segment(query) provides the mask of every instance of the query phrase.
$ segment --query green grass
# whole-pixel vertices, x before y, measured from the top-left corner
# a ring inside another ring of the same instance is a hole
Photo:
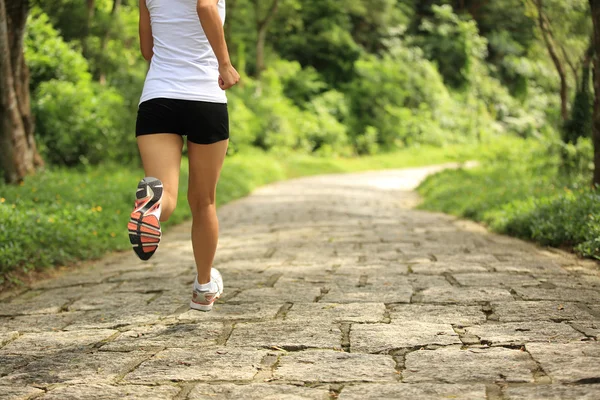
[[[142,169],[112,165],[103,165],[84,169],[52,168],[27,178],[20,186],[0,185],[0,281],[14,278],[16,271],[20,274],[52,267],[75,264],[80,261],[98,258],[111,251],[130,250],[127,232],[125,228],[133,202],[134,187],[143,176]],[[221,205],[248,194],[257,187],[275,181],[307,175],[417,166],[453,161],[462,161],[472,158],[478,151],[478,146],[451,146],[443,149],[427,147],[413,148],[393,153],[359,158],[320,158],[295,154],[282,156],[257,152],[234,155],[226,159],[217,191],[217,204]],[[166,231],[173,225],[190,218],[191,214],[186,200],[187,184],[187,160],[183,160],[181,170],[178,207],[164,227]]]
[[[562,161],[549,146],[538,141],[528,140],[511,146],[497,147],[485,154],[480,167],[472,169],[447,170],[426,179],[417,190],[425,198],[420,208],[427,210],[439,211],[482,222],[495,231],[535,241],[543,245],[572,249],[586,257],[600,258],[600,192],[591,188],[590,183],[591,177],[589,169],[565,174],[559,167]],[[591,159],[591,148],[584,146],[584,159]]]

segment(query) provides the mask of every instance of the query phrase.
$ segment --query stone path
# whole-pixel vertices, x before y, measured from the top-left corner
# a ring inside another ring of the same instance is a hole
[[[419,198],[410,190],[435,167],[409,170],[307,178],[280,183],[257,190],[252,196],[221,208],[222,237],[216,263],[225,278],[226,295],[210,314],[188,310],[194,268],[187,223],[172,230],[151,262],[138,262],[132,253],[111,256],[94,265],[38,284],[30,290],[0,296],[0,399],[416,399],[600,399],[600,270],[596,264],[556,251],[550,251],[510,238],[490,234],[477,225],[448,216],[411,210]]]

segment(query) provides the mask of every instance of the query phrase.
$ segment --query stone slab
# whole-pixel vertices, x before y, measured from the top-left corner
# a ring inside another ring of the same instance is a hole
[[[396,381],[398,376],[395,370],[395,363],[391,356],[380,355],[362,354],[328,351],[304,351],[285,354],[281,357],[277,368],[274,373],[274,379],[298,382],[385,382]]]
[[[113,336],[119,332],[115,330],[83,330],[79,331],[70,331],[27,333],[0,349],[0,354],[36,355],[45,354],[83,351],[88,350]]]
[[[514,299],[510,293],[505,289],[491,287],[473,288],[451,288],[434,287],[425,290],[419,293],[415,294],[413,302],[422,303],[479,303],[495,301],[513,301]]]
[[[200,349],[193,351],[186,349],[167,349],[160,352],[151,359],[143,363],[136,369],[124,377],[123,383],[144,384],[154,384],[171,382],[202,381],[216,382],[221,381],[250,381],[258,371],[262,359],[268,352],[264,350],[253,350],[219,347],[221,348]]]
[[[578,307],[576,303],[553,301],[516,301],[512,302],[492,303],[493,315],[495,319],[501,322],[512,322],[542,320],[559,322],[561,321],[584,320],[590,320],[594,318],[592,315]]]
[[[185,322],[218,321],[235,321],[254,320],[273,319],[283,305],[283,301],[281,304],[277,303],[269,303],[263,304],[259,303],[241,304],[215,304],[211,312],[201,312],[194,310],[189,310],[181,314],[176,318],[180,321]]]
[[[264,348],[276,347],[286,349],[303,349],[308,348],[337,349],[341,349],[341,343],[342,335],[340,329],[330,321],[316,319],[308,323],[305,321],[277,321],[237,323],[227,343],[228,346]]]
[[[156,295],[152,293],[118,292],[114,292],[109,295],[97,296],[86,296],[74,302],[68,307],[69,311],[107,310],[117,310],[126,305],[129,307],[142,307],[148,303]]]
[[[568,275],[567,271],[558,265],[551,261],[550,262],[546,262],[530,259],[521,259],[513,262],[501,262],[489,264],[490,267],[496,272],[519,273],[528,273],[536,275]]]
[[[487,273],[466,273],[454,274],[452,275],[461,285],[466,286],[495,287],[501,287],[508,288],[513,287],[535,286],[540,284],[540,281],[528,274],[494,273],[485,272]]]
[[[290,385],[272,384],[249,384],[245,385],[239,384],[219,384],[215,385],[205,384],[199,384],[192,389],[187,398],[189,400],[235,399],[260,400],[330,400],[329,391],[327,387],[314,388],[306,387],[299,387]]]
[[[118,285],[115,284],[104,283],[93,285],[82,285],[56,288],[45,290],[34,290],[28,291],[14,298],[8,303],[0,303],[0,315],[7,316],[41,314],[51,314],[59,312],[69,303],[85,296],[94,297],[103,296]]]
[[[420,274],[439,275],[445,273],[456,273],[479,272],[488,272],[488,269],[480,264],[464,262],[433,262],[429,263],[421,263],[415,264],[410,267],[413,273]]]
[[[57,387],[47,392],[42,398],[44,400],[112,400],[116,399],[129,400],[145,400],[149,399],[156,400],[172,400],[181,390],[179,387],[166,385],[154,386],[132,385],[112,385],[99,383],[97,384],[87,384]]]
[[[402,325],[415,321],[431,323],[450,324],[458,326],[467,326],[481,324],[486,321],[486,316],[481,306],[461,305],[412,304],[399,304],[391,307],[390,314],[391,323]]]
[[[600,370],[597,365],[600,365],[600,343],[596,342],[579,342],[577,343],[556,344],[536,343],[528,344],[526,347],[531,356],[538,362],[546,373],[552,380],[553,383],[576,383],[582,380],[596,380],[600,378]]]
[[[8,374],[25,366],[34,359],[32,356],[14,355],[8,355],[0,354],[0,377]]]
[[[64,351],[45,357],[33,360],[24,367],[17,370],[2,378],[1,384],[9,383],[13,385],[33,385],[45,387],[55,383],[74,384],[112,383],[138,364],[147,359],[153,354],[145,352],[113,353],[100,352],[86,353]]]
[[[485,385],[443,384],[433,384],[429,383],[411,384],[400,383],[388,384],[380,384],[375,383],[371,384],[346,385],[339,396],[339,400],[363,400],[367,399],[380,400],[414,399],[423,400],[437,400],[444,399],[467,400],[486,400],[486,389]]]
[[[291,291],[283,289],[269,288],[261,288],[244,290],[238,295],[227,301],[227,303],[234,304],[264,303],[275,304],[279,304],[287,302],[314,302],[317,297],[321,295],[321,290],[317,287],[308,287],[303,290],[295,291]]]
[[[532,342],[562,343],[582,340],[586,337],[566,323],[558,323],[543,321],[536,321],[534,322],[491,323],[465,328],[466,333],[479,337],[482,342],[492,346],[513,345],[521,345]]]
[[[51,331],[58,331],[63,329],[76,319],[81,317],[84,313],[76,312],[62,312],[57,314],[41,314],[25,315],[13,317],[6,317],[0,318],[0,332],[7,331],[17,331],[21,333]]]
[[[160,348],[195,348],[199,347],[216,346],[218,337],[223,333],[223,328],[222,324],[216,323],[204,324],[154,325],[137,327],[122,333],[112,341],[102,346],[101,349],[105,351],[129,351],[141,349]]]
[[[524,300],[550,300],[570,302],[578,302],[596,304],[600,298],[600,291],[583,289],[577,289],[558,287],[553,289],[533,288],[515,288],[516,293]]]
[[[17,331],[7,331],[5,332],[0,332],[0,348],[11,341],[19,337],[19,332]]]
[[[597,341],[600,336],[600,319],[595,321],[589,321],[575,322],[569,323],[573,328],[581,332],[587,336]]]
[[[433,350],[420,350],[412,352],[406,355],[405,366],[403,373],[403,382],[410,383],[430,382],[449,383],[462,383],[521,382],[526,383],[534,381],[532,371],[536,370],[536,365],[527,352],[499,347],[478,349],[479,348],[471,348],[463,350],[459,347],[452,346]]]
[[[9,386],[0,385],[0,398],[6,400],[28,400],[43,393],[43,390],[34,387],[28,386],[21,387]]]
[[[383,320],[385,312],[385,305],[382,303],[350,303],[346,304],[330,303],[297,303],[292,306],[285,316],[285,321],[303,321],[307,322],[316,319],[322,319],[334,322],[348,322],[371,323],[380,322]]]
[[[504,390],[504,398],[507,400],[564,400],[568,399],[587,400],[595,400],[600,399],[600,384],[589,384],[577,386],[567,386],[555,385],[544,385],[513,387],[509,387]]]
[[[380,284],[382,285],[370,285],[363,287],[344,285],[335,285],[324,295],[320,301],[322,303],[345,303],[368,302],[395,303],[409,303],[413,292],[412,286],[406,284],[397,286]]]
[[[444,276],[432,275],[421,275],[411,274],[407,279],[408,282],[412,287],[415,292],[424,290],[425,289],[433,287],[444,287],[449,288],[452,286],[448,280]]]
[[[571,276],[567,279],[563,276],[553,277],[555,276],[540,276],[540,281],[559,287],[572,288],[577,289],[600,290],[600,275],[580,275],[578,276]]]
[[[131,326],[157,324],[162,318],[160,314],[148,312],[137,307],[124,307],[120,309],[97,310],[81,312],[72,312],[67,314],[75,313],[79,316],[73,319],[70,324],[63,328],[65,330],[109,329],[123,329]]]
[[[401,325],[397,324],[355,324],[351,326],[350,337],[351,351],[354,353],[387,353],[392,350],[404,348],[410,348],[419,346],[436,345],[444,345],[461,344],[460,339],[449,324],[439,324],[415,321]]]
[[[584,303],[597,304],[600,297],[600,291],[584,289],[575,289],[558,287],[554,289],[530,288],[515,288],[516,293],[524,299],[522,300],[546,300],[569,301],[575,301]]]

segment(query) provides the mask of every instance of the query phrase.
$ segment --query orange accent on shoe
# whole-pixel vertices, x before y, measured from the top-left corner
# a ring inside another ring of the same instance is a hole
[[[142,220],[144,223],[152,226],[158,229],[160,225],[158,219],[153,215],[147,215],[149,216],[145,216]]]

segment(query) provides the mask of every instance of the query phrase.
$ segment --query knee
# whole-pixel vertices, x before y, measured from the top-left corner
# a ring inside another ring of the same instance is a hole
[[[204,213],[214,208],[215,204],[215,195],[203,195],[191,193],[188,193],[188,201],[192,214],[199,214]]]

